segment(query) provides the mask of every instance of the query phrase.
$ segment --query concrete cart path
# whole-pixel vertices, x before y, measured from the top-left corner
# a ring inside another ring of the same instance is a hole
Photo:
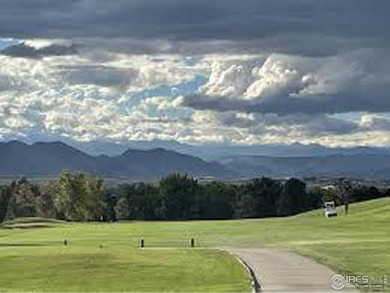
[[[254,248],[248,249],[230,249],[229,247],[228,251],[247,264],[251,268],[260,284],[262,292],[331,292],[333,293],[347,290],[334,290],[330,285],[330,279],[335,274],[332,270],[309,259],[291,252],[271,249],[258,249]],[[347,292],[359,292],[349,290]]]

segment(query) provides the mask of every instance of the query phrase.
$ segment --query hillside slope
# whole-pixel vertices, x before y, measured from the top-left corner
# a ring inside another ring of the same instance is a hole
[[[62,170],[81,171],[109,177],[125,177],[137,180],[154,180],[175,172],[186,173],[196,177],[204,177],[208,176],[221,179],[232,178],[236,175],[221,164],[206,162],[199,158],[163,149],[139,150],[128,150],[121,155],[113,157],[103,156],[91,156],[65,144],[60,142],[44,143],[35,143],[30,145],[15,141],[5,143],[0,143],[0,176],[47,176],[58,175]]]
[[[278,157],[256,156],[244,156],[226,157],[218,160],[228,168],[235,171],[244,177],[253,177],[266,176],[278,178],[285,177],[329,176],[330,177],[343,177],[367,179],[386,179],[390,178],[390,155],[382,154],[353,154],[349,155],[335,155],[312,157]]]

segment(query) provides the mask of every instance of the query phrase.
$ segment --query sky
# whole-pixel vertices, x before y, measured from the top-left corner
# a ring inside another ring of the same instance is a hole
[[[53,140],[70,139],[82,142],[124,142],[136,140],[173,140],[184,143],[242,145],[313,143],[329,146],[390,146],[390,1],[384,0],[120,0],[113,1],[99,0],[2,0],[0,12],[0,140]]]

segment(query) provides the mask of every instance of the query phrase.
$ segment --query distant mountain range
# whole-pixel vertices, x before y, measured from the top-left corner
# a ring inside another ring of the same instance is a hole
[[[0,143],[0,177],[25,176],[57,176],[62,170],[81,171],[91,173],[105,177],[152,181],[174,172],[187,173],[197,178],[230,179],[240,179],[266,176],[278,178],[323,176],[330,177],[343,177],[369,179],[390,179],[390,153],[387,149],[375,148],[333,149],[320,146],[288,145],[249,147],[207,146],[197,146],[165,142],[165,147],[179,149],[181,152],[154,146],[162,145],[157,141],[151,142],[148,150],[146,142],[138,142],[139,149],[130,148],[118,154],[112,155],[92,155],[62,142],[40,142],[29,144],[17,141]],[[274,155],[258,155],[258,153],[270,153]]]
[[[125,177],[134,180],[155,180],[174,172],[187,173],[195,177],[212,177],[218,179],[226,179],[233,178],[237,175],[220,164],[215,162],[207,162],[199,158],[159,148],[147,150],[137,150],[129,149],[120,155],[110,157],[106,155],[94,156],[89,155],[75,148],[69,146],[61,142],[38,142],[30,145],[16,141],[12,141],[5,143],[0,143],[0,176],[47,176],[58,175],[62,170],[79,171],[87,172],[106,177]]]
[[[243,145],[209,144],[198,145],[181,143],[173,140],[129,141],[115,142],[101,141],[81,142],[75,141],[69,138],[61,138],[61,141],[90,155],[95,156],[103,154],[110,156],[117,156],[122,154],[128,149],[148,150],[157,148],[161,148],[201,158],[208,161],[216,160],[224,157],[239,156],[257,156],[280,157],[307,157],[337,155],[358,155],[363,154],[390,155],[390,148],[380,147],[368,147],[364,146],[349,148],[333,148],[315,144],[309,144],[307,145],[298,143],[288,144]],[[54,141],[59,139],[55,137],[37,136],[22,141],[26,143],[31,144],[37,141]]]
[[[323,146],[316,144],[310,144],[306,145],[298,143],[290,144],[275,144],[253,145],[240,145],[208,144],[196,145],[181,143],[175,141],[153,140],[151,141],[129,141],[125,143],[101,142],[79,142],[69,141],[68,144],[92,155],[106,154],[107,155],[119,155],[129,148],[134,149],[148,150],[154,148],[162,148],[189,155],[199,157],[205,160],[216,160],[222,157],[233,156],[258,156],[281,157],[305,157],[337,155],[373,155],[390,155],[390,148],[372,147],[367,147],[363,146],[350,148],[332,148]]]
[[[278,178],[301,177],[325,177],[338,178],[342,177],[349,178],[364,179],[383,180],[390,179],[390,155],[386,154],[342,154],[322,156],[300,157],[277,157],[255,156],[246,156],[226,157],[217,161],[237,173],[242,177],[251,178],[265,176]]]

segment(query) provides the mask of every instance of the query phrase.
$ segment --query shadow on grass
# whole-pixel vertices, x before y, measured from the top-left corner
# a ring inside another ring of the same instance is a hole
[[[11,225],[2,225],[1,228],[4,229],[10,229],[8,230],[15,229],[27,229],[44,228],[49,228],[58,227],[57,225],[47,224],[13,224]]]
[[[45,242],[41,243],[0,243],[0,247],[36,247],[51,246],[55,246],[61,245],[60,243],[48,242],[44,243]]]

